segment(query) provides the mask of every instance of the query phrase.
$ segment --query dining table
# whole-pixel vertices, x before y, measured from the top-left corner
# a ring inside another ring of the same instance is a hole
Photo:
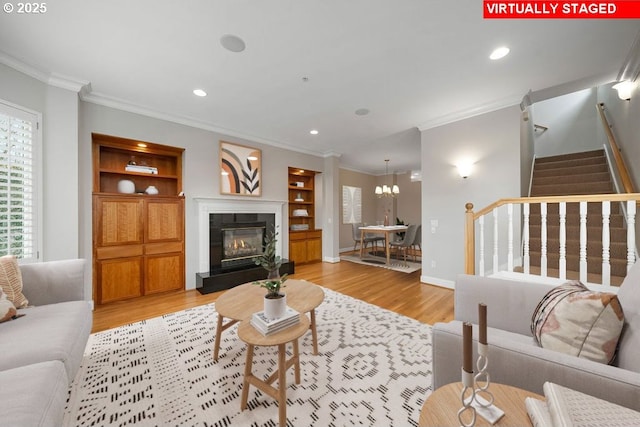
[[[360,258],[363,258],[364,251],[363,249],[364,237],[366,233],[372,233],[383,234],[385,238],[386,264],[390,265],[390,240],[391,234],[406,231],[409,227],[405,225],[384,226],[374,225],[366,226],[359,227],[361,233],[360,240]]]

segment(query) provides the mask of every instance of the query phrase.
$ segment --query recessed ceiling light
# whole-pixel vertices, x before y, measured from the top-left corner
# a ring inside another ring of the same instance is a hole
[[[207,94],[204,90],[200,89],[197,89],[193,90],[193,92],[196,96],[202,97],[205,97]]]
[[[223,47],[228,50],[232,52],[236,52],[236,53],[244,51],[246,47],[245,43],[240,37],[230,34],[225,34],[220,38],[220,42]]]
[[[137,146],[141,148],[146,148],[147,146],[147,144],[143,143],[138,143]]]
[[[318,130],[314,129],[312,131],[311,129],[309,133],[313,135],[317,135],[319,132]]]
[[[360,108],[355,111],[356,116],[357,115],[362,116],[366,115],[370,113],[370,110],[365,108]]]
[[[504,46],[497,48],[491,53],[489,57],[491,60],[495,60],[500,59],[506,56],[510,51],[511,50],[507,47]]]

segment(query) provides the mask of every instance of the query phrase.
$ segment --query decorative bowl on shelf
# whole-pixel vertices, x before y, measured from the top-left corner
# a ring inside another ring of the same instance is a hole
[[[308,216],[308,211],[305,209],[294,209],[292,213],[293,216],[300,217],[304,217]]]

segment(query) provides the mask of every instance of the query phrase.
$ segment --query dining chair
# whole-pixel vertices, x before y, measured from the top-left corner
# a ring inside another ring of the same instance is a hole
[[[408,249],[412,247],[414,242],[418,226],[418,225],[413,224],[408,226],[403,239],[399,241],[395,241],[389,242],[390,247],[396,250],[396,258],[401,250],[404,255],[404,265],[407,266],[407,257]]]
[[[414,240],[412,245],[411,246],[413,257],[414,262],[418,261],[417,260],[417,254],[418,250],[419,250],[421,254],[421,225],[422,224],[418,225]]]
[[[368,233],[365,233],[363,241],[364,249],[370,244],[374,244],[373,245],[374,252],[377,248],[377,242],[385,239],[380,236]],[[352,223],[352,235],[354,242],[354,253],[357,247],[361,240],[361,232],[360,227],[364,226],[364,224],[360,222],[361,223]]]

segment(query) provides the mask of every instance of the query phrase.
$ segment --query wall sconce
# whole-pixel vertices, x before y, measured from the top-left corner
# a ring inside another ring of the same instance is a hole
[[[458,172],[461,177],[465,179],[469,176],[471,175],[473,164],[470,162],[462,162],[464,163],[459,163],[456,165]]]
[[[629,101],[631,97],[631,94],[635,86],[634,82],[627,81],[623,81],[618,83],[611,88],[617,90],[618,96],[621,100],[625,100]]]

